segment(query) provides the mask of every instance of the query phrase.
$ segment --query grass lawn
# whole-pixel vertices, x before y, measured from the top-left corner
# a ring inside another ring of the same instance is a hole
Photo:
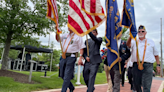
[[[58,78],[58,74],[53,75],[54,73],[58,73],[56,72],[47,72],[47,76],[54,75],[50,77],[52,78],[45,78],[39,77],[44,75],[44,72],[33,72],[32,75],[32,80],[38,82],[34,84],[25,84],[17,82],[15,82],[12,78],[6,77],[0,77],[0,92],[27,92],[39,90],[54,89],[61,88],[62,86],[63,80],[60,78]],[[105,72],[101,73],[98,73],[96,79],[95,84],[101,84],[106,83],[106,79]],[[27,71],[15,71],[13,72],[17,72],[29,75],[29,72]],[[76,80],[71,80],[75,87],[76,86],[78,86],[74,83],[76,83]],[[81,76],[81,84],[85,84],[83,80],[82,74]]]

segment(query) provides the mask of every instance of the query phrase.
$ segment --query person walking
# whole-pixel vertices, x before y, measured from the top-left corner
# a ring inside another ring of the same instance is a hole
[[[158,51],[155,45],[154,41],[148,38],[146,38],[147,31],[146,31],[145,27],[146,26],[140,25],[138,29],[138,35],[139,39],[137,39],[138,45],[137,43],[138,47],[139,57],[138,59],[136,52],[137,54],[136,49],[137,51],[136,47],[136,43],[135,40],[131,40],[131,38],[130,36],[127,42],[127,46],[132,49],[132,57],[133,67],[132,69],[134,82],[134,86],[137,92],[150,92],[151,88],[152,81],[153,75],[153,64],[156,60],[157,64],[157,72],[160,73],[160,64],[159,60]],[[141,66],[143,63],[143,70],[139,70],[138,68],[138,64],[136,63],[139,63],[139,61]],[[142,91],[141,86],[142,84],[143,89]]]
[[[84,79],[85,83],[86,84],[88,89],[87,88],[87,92],[93,92],[95,90],[94,85],[96,76],[99,66],[102,61],[100,54],[100,47],[102,42],[102,38],[100,37],[97,38],[96,36],[98,35],[97,29],[93,30],[93,31],[89,33],[89,35],[91,38],[92,39],[88,39],[89,55],[88,57],[87,52],[87,48],[84,49],[84,53],[83,56],[85,60],[83,74]],[[85,43],[86,45],[86,40]]]
[[[69,28],[68,27],[69,33],[66,33],[62,35],[59,35],[57,33],[56,38],[56,39],[59,43],[59,36],[60,36],[60,37],[62,44],[63,49],[62,58],[60,60],[59,67],[60,73],[59,78],[60,76],[63,80],[63,83],[61,92],[66,92],[68,87],[70,90],[70,92],[73,92],[75,88],[74,87],[70,80],[73,79],[74,75],[73,77],[74,70],[74,66],[78,55],[79,50],[80,52],[80,57],[79,62],[81,62],[81,60],[83,52],[83,48],[85,48],[85,43],[84,45],[83,41],[82,37],[81,37],[77,35]]]

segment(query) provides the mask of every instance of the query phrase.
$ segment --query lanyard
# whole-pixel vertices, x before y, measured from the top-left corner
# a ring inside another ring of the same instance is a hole
[[[142,64],[144,63],[145,54],[147,45],[147,40],[146,38],[145,44],[144,51],[143,55]],[[139,45],[139,41],[138,39],[138,43]],[[136,50],[136,54],[137,56],[137,52]]]
[[[64,53],[65,54],[67,50],[69,45],[75,34],[73,34],[70,40]],[[63,48],[65,44],[67,40],[67,39],[66,39],[63,45]],[[68,39],[69,35],[69,33],[67,37]]]

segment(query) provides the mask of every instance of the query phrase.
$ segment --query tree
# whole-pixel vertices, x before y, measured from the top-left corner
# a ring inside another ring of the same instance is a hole
[[[20,40],[25,39],[29,38],[34,35],[39,35],[39,36],[43,35],[46,36],[49,32],[54,30],[54,25],[53,27],[54,22],[46,18],[46,10],[47,12],[46,1],[48,0],[2,0],[0,2],[0,41],[2,41],[5,45],[5,49],[3,57],[2,66],[1,70],[6,70],[7,68],[8,61],[7,58],[8,56],[11,43],[12,40],[16,39],[18,41],[22,41]],[[61,3],[65,8],[65,10],[61,9],[61,7],[60,6],[58,11],[61,12],[61,10],[63,10],[62,13],[59,13],[59,26],[63,26],[65,25],[67,20],[66,19],[65,17],[67,9],[67,0],[60,0],[60,2],[64,2],[63,4]],[[31,6],[28,1],[31,1],[29,2],[33,4]],[[64,12],[65,14],[65,15],[63,14]]]
[[[52,70],[54,71],[58,70],[57,69],[56,65],[59,64],[60,59],[61,55],[61,50],[57,50],[52,48],[56,47],[54,46],[54,42],[51,42],[51,44],[50,48],[52,49],[53,49],[53,54],[52,65]],[[46,63],[49,67],[50,68],[50,66],[49,66],[51,61],[50,62],[51,56],[51,54],[43,53],[40,55],[38,55],[39,62],[40,61],[45,61],[45,65]]]
[[[126,31],[129,29],[125,28],[122,28],[122,35],[121,39],[125,41],[127,41],[127,40],[129,36],[129,31]]]
[[[121,39],[125,41],[127,41],[127,40],[129,36],[129,31],[127,31],[128,29],[123,27],[122,30],[122,35]],[[102,45],[105,46],[106,46],[105,37],[106,36],[102,37],[103,40]]]

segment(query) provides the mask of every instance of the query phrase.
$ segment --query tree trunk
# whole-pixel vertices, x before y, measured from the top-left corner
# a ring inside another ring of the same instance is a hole
[[[3,56],[2,65],[1,70],[7,70],[8,68],[8,64],[9,60],[8,62],[8,56],[10,48],[11,40],[12,34],[10,33],[8,33],[7,37],[4,48],[5,48]]]

